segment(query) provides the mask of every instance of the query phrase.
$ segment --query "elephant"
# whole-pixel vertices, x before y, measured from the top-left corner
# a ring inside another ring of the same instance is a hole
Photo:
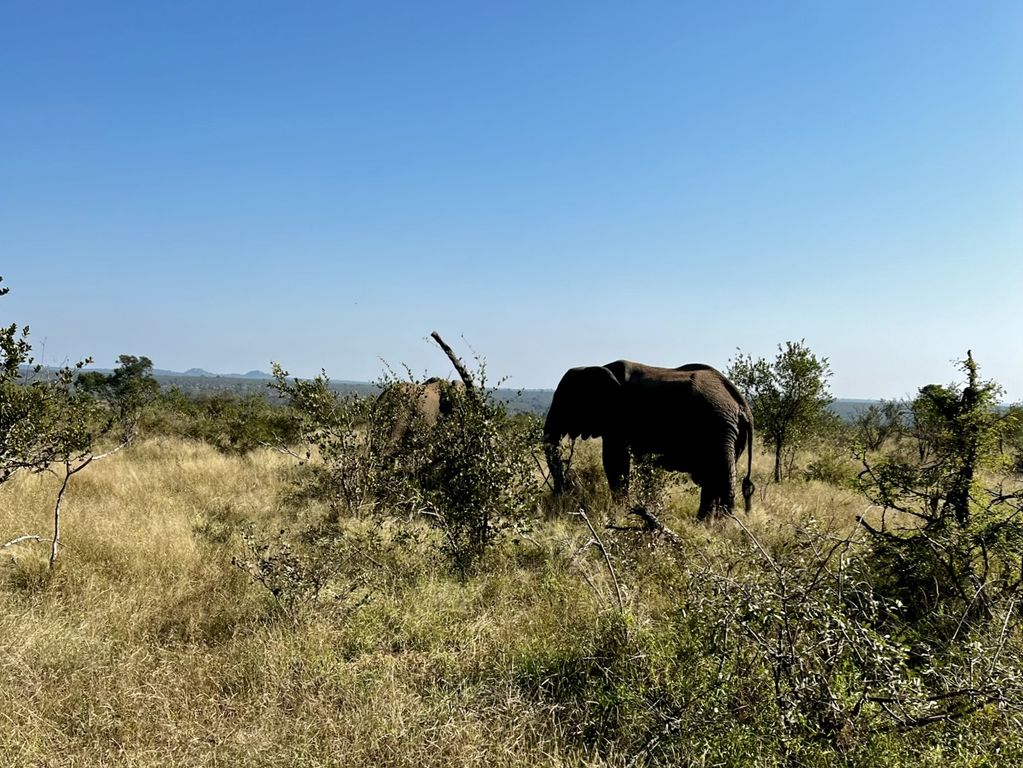
[[[620,501],[627,493],[631,454],[650,457],[663,469],[688,473],[701,488],[699,520],[734,512],[736,465],[745,447],[748,453],[747,471],[741,487],[746,511],[751,510],[754,487],[751,479],[753,427],[752,412],[745,398],[732,382],[712,366],[696,363],[673,368],[656,367],[626,360],[618,360],[602,366],[575,367],[567,371],[556,388],[544,425],[544,446],[556,494],[565,491],[566,483],[564,467],[558,446],[561,437],[584,438],[602,437],[602,464],[613,496]]]
[[[442,417],[450,415],[453,411],[455,399],[461,395],[465,388],[463,382],[432,377],[421,383],[401,381],[393,383],[380,394],[377,401],[377,409],[389,423],[388,444],[394,449],[403,441],[412,429],[432,429]]]

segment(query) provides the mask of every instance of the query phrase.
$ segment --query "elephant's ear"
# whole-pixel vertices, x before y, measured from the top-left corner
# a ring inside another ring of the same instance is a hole
[[[555,391],[545,424],[544,433],[550,438],[565,436],[587,438],[604,436],[617,429],[622,417],[622,387],[611,371],[601,365],[570,369],[563,377]]]

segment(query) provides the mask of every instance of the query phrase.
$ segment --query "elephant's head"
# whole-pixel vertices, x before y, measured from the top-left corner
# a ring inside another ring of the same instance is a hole
[[[623,416],[623,391],[620,382],[608,368],[601,366],[589,366],[570,369],[564,375],[555,391],[544,425],[544,438],[545,452],[553,480],[555,492],[560,493],[566,489],[565,468],[558,447],[561,437],[582,438],[602,437],[619,430]]]

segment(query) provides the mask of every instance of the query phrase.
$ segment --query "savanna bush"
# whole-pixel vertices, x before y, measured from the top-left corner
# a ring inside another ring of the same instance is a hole
[[[297,414],[287,405],[271,402],[267,396],[256,393],[242,394],[225,391],[188,396],[176,388],[155,399],[144,415],[140,427],[146,434],[180,437],[205,442],[225,453],[243,454],[266,446],[290,446],[298,442],[301,436]]]
[[[424,488],[427,508],[441,515],[441,523],[446,539],[444,550],[459,573],[468,573],[497,537],[509,531],[528,527],[536,511],[539,490],[534,476],[536,450],[539,444],[539,422],[535,420],[510,421],[503,405],[482,397],[478,399],[466,397],[452,415],[440,425],[434,459],[439,470],[434,482]]]
[[[452,387],[445,394],[450,405],[434,424],[425,419],[418,406],[419,389],[425,384],[411,376],[401,383],[391,375],[380,383],[387,396],[376,400],[332,391],[325,373],[311,381],[287,380],[287,373],[275,365],[276,387],[298,415],[301,433],[309,446],[303,458],[316,458],[314,465],[324,481],[320,486],[336,520],[343,514],[363,513],[408,520],[427,520],[441,535],[440,550],[456,573],[467,577],[497,538],[509,530],[523,527],[535,514],[539,493],[535,472],[540,429],[537,419],[520,415],[512,419],[486,385],[485,365],[480,361],[466,389]],[[395,436],[394,422],[399,416],[408,422]]]
[[[913,408],[929,415],[927,448],[911,458],[894,453],[877,459],[864,453],[860,484],[863,492],[879,511],[879,522],[865,524],[872,535],[872,550],[878,581],[904,606],[903,613],[928,645],[939,645],[985,627],[1015,605],[1023,579],[1023,494],[1009,476],[1010,466],[1000,450],[1001,438],[1012,423],[997,410],[998,384],[979,379],[978,366],[969,355],[960,365],[968,380],[949,386],[932,385],[922,388]]]

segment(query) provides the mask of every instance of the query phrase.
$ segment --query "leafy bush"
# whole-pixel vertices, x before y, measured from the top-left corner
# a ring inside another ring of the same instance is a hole
[[[451,386],[443,392],[445,409],[437,421],[423,413],[420,397],[426,382],[386,378],[380,385],[385,394],[376,400],[331,391],[325,373],[311,381],[287,380],[287,373],[275,364],[276,388],[298,415],[300,431],[311,446],[302,459],[317,458],[316,466],[325,481],[320,485],[336,517],[342,513],[366,512],[428,519],[443,536],[441,550],[457,573],[466,577],[500,534],[524,523],[534,512],[539,494],[534,475],[536,464],[534,451],[539,442],[539,421],[525,416],[509,417],[503,404],[495,400],[486,386],[485,366],[480,362],[467,389]]]
[[[450,411],[431,428],[415,430],[413,439],[400,448],[395,471],[388,474],[386,491],[390,498],[400,500],[399,507],[429,517],[444,535],[442,551],[458,574],[467,577],[494,541],[504,532],[523,526],[535,513],[540,493],[534,475],[537,464],[536,453],[540,440],[540,424],[537,419],[521,416],[511,419],[502,403],[495,400],[486,386],[485,365],[480,362],[469,387],[452,398]]]
[[[822,447],[817,450],[816,455],[807,465],[803,472],[805,480],[815,480],[839,487],[851,488],[856,486],[857,468],[847,452],[840,445],[833,447]]]
[[[918,625],[918,634],[929,644],[940,644],[970,628],[981,629],[1007,605],[1014,604],[1020,587],[1023,562],[1023,492],[1005,486],[1006,461],[999,451],[999,437],[1010,423],[997,412],[998,385],[979,380],[977,365],[969,354],[961,366],[967,377],[965,384],[948,386],[930,385],[920,390],[915,410],[928,413],[928,441],[917,462],[891,456],[874,463],[864,454],[860,484],[865,495],[880,509],[880,524],[864,523],[873,535],[873,551],[879,580],[905,607],[906,615]]]
[[[177,436],[202,441],[214,446],[222,452],[242,454],[265,446],[290,446],[300,441],[299,419],[290,407],[270,402],[263,394],[243,394],[225,391],[188,396],[177,389],[172,389],[157,400],[142,422],[142,428],[149,433]]]
[[[1011,470],[1018,474],[1023,474],[1023,404],[1015,404],[1007,409],[1003,416],[1004,424],[1000,436],[999,453],[1007,458]]]
[[[53,508],[53,533],[50,539],[50,567],[56,562],[61,543],[61,514],[63,501],[72,478],[94,461],[127,445],[133,434],[132,424],[142,404],[125,402],[115,415],[125,426],[121,444],[106,454],[99,454],[93,449],[114,426],[115,418],[104,412],[84,388],[75,385],[82,368],[92,360],[86,359],[54,371],[45,371],[32,359],[27,326],[19,330],[16,324],[0,328],[0,457],[0,483],[7,481],[16,471],[51,472],[62,479]],[[23,542],[47,540],[37,534],[25,534],[9,541],[5,547]],[[0,296],[6,295],[9,289],[1,288]]]
[[[852,420],[852,426],[857,442],[862,449],[870,451],[877,451],[901,436],[907,431],[911,413],[909,405],[901,401],[883,399],[875,404],[871,404],[854,416]]]
[[[294,379],[289,383],[287,372],[274,362],[273,369],[275,380],[272,386],[280,396],[286,398],[295,415],[296,432],[306,444],[305,453],[296,455],[304,464],[315,456],[317,461],[313,466],[334,518],[343,513],[352,514],[370,510],[375,503],[382,461],[384,440],[374,416],[373,399],[352,392],[343,394],[332,390],[325,371],[312,380]]]

